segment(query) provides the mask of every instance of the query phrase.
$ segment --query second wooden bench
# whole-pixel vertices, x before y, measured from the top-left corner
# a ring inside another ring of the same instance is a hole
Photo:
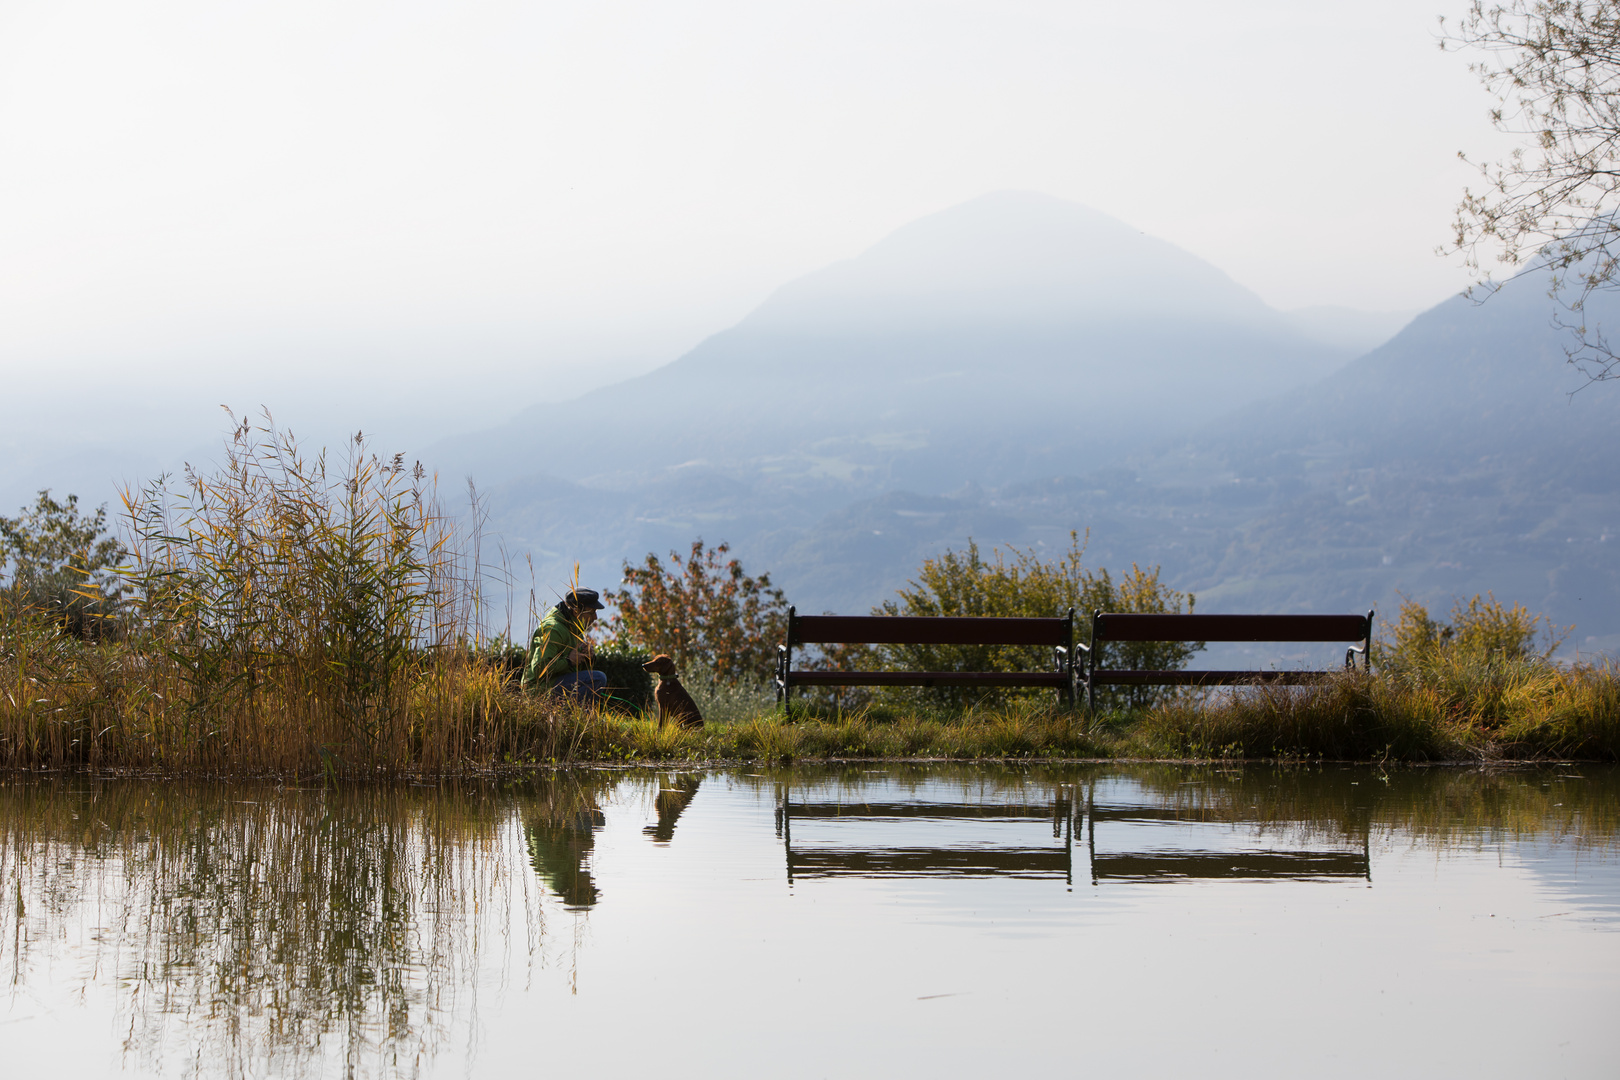
[[[1361,642],[1346,649],[1345,666],[1353,670],[1357,654],[1369,667],[1374,611],[1363,615],[1257,615],[1094,613],[1090,646],[1080,645],[1086,661],[1084,677],[1089,708],[1095,711],[1097,686],[1175,685],[1198,686],[1265,683],[1304,684],[1327,679],[1333,672],[1313,670],[1166,670],[1110,668],[1099,660],[1107,643],[1189,642]]]

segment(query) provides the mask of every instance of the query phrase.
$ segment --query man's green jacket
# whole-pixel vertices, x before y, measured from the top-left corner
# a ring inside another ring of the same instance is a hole
[[[540,622],[531,639],[528,662],[520,683],[523,690],[549,691],[560,678],[576,669],[568,655],[583,643],[585,635],[577,616],[570,617],[560,606],[554,606]]]

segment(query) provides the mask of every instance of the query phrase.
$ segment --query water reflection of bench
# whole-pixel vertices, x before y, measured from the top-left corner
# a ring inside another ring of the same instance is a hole
[[[1360,850],[1235,850],[1231,851],[1179,850],[1110,853],[1097,851],[1097,830],[1099,823],[1121,823],[1232,828],[1261,824],[1163,807],[1090,805],[1085,808],[1088,860],[1094,885],[1104,880],[1141,881],[1190,878],[1203,879],[1283,879],[1354,878],[1370,880],[1369,828],[1363,822]]]
[[[1151,805],[1097,804],[1078,798],[1075,788],[1060,784],[1045,802],[1012,804],[911,801],[793,801],[789,791],[778,792],[775,827],[784,844],[788,880],[842,877],[874,878],[987,876],[1073,881],[1075,841],[1083,837],[1092,883],[1192,879],[1371,879],[1368,827],[1363,821],[1358,848],[1281,850],[1267,832],[1297,823],[1260,822],[1233,817],[1230,813]],[[912,845],[856,843],[880,824],[909,821],[939,822],[941,840],[949,841],[951,824],[1050,822],[1052,844],[1032,844],[1026,830],[1018,843],[982,841]],[[1110,824],[1162,826],[1194,831],[1192,846],[1152,850],[1098,851],[1098,827],[1103,826],[1105,844],[1110,838]],[[795,821],[855,826],[844,841],[794,845],[793,828]],[[1236,839],[1246,846],[1219,851],[1216,837]]]
[[[845,876],[867,878],[989,876],[1072,880],[1073,802],[1066,791],[1048,805],[917,802],[793,802],[787,792],[780,793],[777,805],[777,833],[784,841],[788,880]],[[975,843],[952,846],[867,847],[819,845],[794,849],[792,834],[793,821],[830,820],[851,824],[912,819],[1009,824],[1037,821],[1052,823],[1052,845]]]

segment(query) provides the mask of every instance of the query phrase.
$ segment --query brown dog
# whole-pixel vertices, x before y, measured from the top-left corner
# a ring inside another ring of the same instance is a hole
[[[642,665],[644,669],[660,677],[654,695],[658,707],[660,728],[667,721],[674,721],[684,728],[695,729],[704,727],[704,721],[696,703],[678,680],[674,663],[669,655],[659,654],[650,661]]]

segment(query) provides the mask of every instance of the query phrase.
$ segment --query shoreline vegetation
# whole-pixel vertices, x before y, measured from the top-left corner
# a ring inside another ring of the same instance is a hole
[[[843,710],[798,705],[785,717],[756,691],[700,731],[659,724],[651,713],[593,709],[521,695],[496,659],[464,654],[418,673],[393,721],[369,739],[314,741],[322,718],[310,703],[257,700],[235,710],[201,713],[185,707],[183,671],[117,645],[58,642],[54,655],[31,657],[55,669],[53,679],[25,675],[15,651],[8,652],[5,692],[0,697],[0,769],[228,776],[323,776],[331,779],[490,772],[549,766],[758,762],[775,764],[824,760],[1215,760],[1346,761],[1403,764],[1620,759],[1620,676],[1611,668],[1565,668],[1521,662],[1456,673],[1449,683],[1382,673],[1344,673],[1310,687],[1254,686],[1216,694],[1181,693],[1147,707],[1088,714],[1031,698],[966,708],[871,704]]]
[[[445,513],[423,468],[369,455],[358,436],[341,460],[305,456],[290,436],[245,422],[236,425],[217,473],[161,479],[123,499],[127,545],[106,539],[104,511],[88,516],[42,492],[37,507],[0,525],[0,770],[75,770],[207,776],[323,776],[328,779],[470,773],[566,764],[793,762],[837,759],[1366,761],[1396,763],[1620,759],[1620,669],[1609,663],[1553,664],[1559,633],[1525,610],[1476,597],[1441,622],[1410,602],[1374,646],[1374,672],[1338,672],[1317,686],[1116,694],[1095,714],[1057,707],[1050,692],[1007,692],[977,700],[925,691],[809,695],[784,717],[766,681],[786,602],[767,576],[749,577],[723,546],[630,567],[598,660],[621,693],[602,711],[520,693],[521,645],[487,633],[489,568],[480,552],[478,503],[461,519]],[[893,614],[1021,615],[1066,609],[1191,611],[1195,598],[1160,585],[1156,568],[1116,576],[1082,568],[1079,536],[1056,563],[1017,550],[983,559],[975,546],[929,561],[883,610]],[[657,725],[641,663],[648,651],[671,653],[710,723],[700,731]],[[1038,670],[1050,657],[1004,650],[913,658],[868,649],[822,662],[944,670]],[[1141,666],[1181,666],[1197,645]]]

